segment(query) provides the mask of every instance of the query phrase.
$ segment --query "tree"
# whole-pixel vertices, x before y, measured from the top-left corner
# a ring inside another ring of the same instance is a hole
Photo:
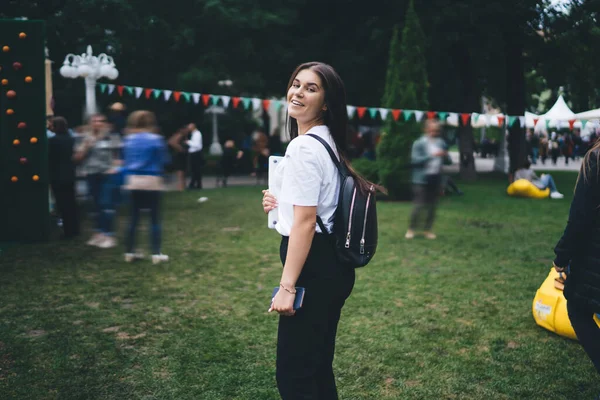
[[[398,35],[399,27],[394,28],[390,47],[385,89],[382,101],[384,108],[423,110],[428,108],[427,91],[428,84],[425,54],[426,43],[425,36],[420,24],[419,18],[414,7],[414,0],[410,0],[401,39]],[[410,184],[410,155],[413,141],[421,134],[420,126],[414,121],[397,122],[392,119],[386,125],[386,132],[379,146],[377,159],[380,183],[386,187],[391,197],[395,199],[406,198]]]

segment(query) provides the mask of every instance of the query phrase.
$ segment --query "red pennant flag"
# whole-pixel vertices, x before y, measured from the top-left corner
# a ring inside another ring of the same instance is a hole
[[[435,118],[436,114],[436,112],[434,111],[427,111],[427,119],[431,119]]]
[[[202,101],[204,105],[204,106],[208,106],[210,99],[210,94],[203,94],[202,97]]]
[[[356,107],[357,112],[360,119],[362,119],[366,112],[367,108],[365,107]]]
[[[471,114],[469,113],[462,113],[460,116],[462,122],[465,127],[467,125],[469,120],[471,116]]]
[[[173,96],[176,102],[179,102],[181,96],[181,92],[179,91],[174,91],[173,94]]]
[[[402,110],[398,109],[394,109],[390,112],[392,112],[393,117],[395,121],[399,121],[398,120],[401,114]]]
[[[145,97],[148,99],[150,99],[151,94],[152,96],[153,91],[154,90],[150,88],[146,88],[145,91]]]
[[[540,119],[534,118],[533,120],[534,124],[534,128],[536,126],[539,120]]]
[[[124,86],[122,85],[118,85],[117,88],[118,93],[120,96],[124,96],[123,95]]]
[[[264,110],[267,111],[269,110],[270,102],[271,101],[267,99],[263,99],[265,100],[262,100],[262,105]]]
[[[236,108],[237,108],[241,100],[241,98],[239,97],[232,97],[233,107]]]
[[[505,117],[503,115],[499,115],[497,116],[498,122],[498,126],[501,127],[505,124],[504,123]]]
[[[574,123],[577,121],[575,120],[570,120],[568,121],[569,125],[569,129],[572,131],[574,128]]]

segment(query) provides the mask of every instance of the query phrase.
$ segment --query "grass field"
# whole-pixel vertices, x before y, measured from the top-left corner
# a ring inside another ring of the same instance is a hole
[[[164,205],[164,252],[171,256],[170,263],[154,266],[147,260],[127,265],[122,260],[122,248],[107,251],[84,246],[85,240],[5,247],[0,255],[0,399],[278,399],[274,377],[277,316],[266,313],[271,291],[280,277],[277,234],[266,229],[266,219],[260,208],[260,188],[230,188],[203,192],[210,200],[199,205],[196,193],[168,193]],[[562,201],[514,199],[505,196],[505,180],[488,177],[473,184],[460,185],[466,196],[445,198],[440,205],[436,241],[403,239],[411,204],[379,202],[380,242],[373,264],[358,272],[356,286],[343,311],[339,332],[335,367],[341,399],[592,399],[600,390],[595,370],[578,344],[537,327],[531,315],[532,298],[549,271],[553,248],[564,227],[576,174],[555,173],[556,182],[567,197]],[[138,240],[147,245],[146,225]]]

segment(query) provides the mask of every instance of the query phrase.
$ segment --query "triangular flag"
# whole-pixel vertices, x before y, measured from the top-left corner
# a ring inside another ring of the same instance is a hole
[[[166,101],[168,101],[171,96],[172,92],[172,90],[163,90],[163,94],[165,102]]]
[[[387,118],[388,114],[390,110],[386,108],[380,108],[378,109],[382,119],[384,122]]]
[[[508,116],[508,126],[513,126],[517,119],[517,117],[515,116]]]
[[[354,115],[356,111],[356,107],[354,106],[348,105],[346,106],[347,110],[347,114],[349,118],[352,118]]]
[[[424,113],[423,111],[416,110],[414,111],[415,115],[415,118],[417,122],[420,122],[422,120]]]
[[[582,125],[582,129],[585,129],[586,123],[587,125],[588,120],[584,119],[583,119],[581,120],[580,120]]]
[[[539,118],[534,118],[533,120],[534,124],[534,128],[536,126],[539,120]]]
[[[179,91],[173,91],[173,97],[177,103],[178,102],[179,102],[181,96],[181,92]]]
[[[162,93],[162,90],[158,89],[153,89],[153,94],[155,99],[158,99]]]
[[[144,89],[146,99],[150,99],[151,96],[153,92],[153,89],[149,88],[145,88],[147,89]]]
[[[100,83],[99,85],[101,93],[105,93],[105,92],[107,88],[107,84],[104,83]]]
[[[403,110],[397,109],[393,109],[391,110],[393,118],[396,121],[398,121],[399,118],[402,111]]]
[[[118,85],[117,87],[117,91],[119,95],[119,96],[123,96],[123,94],[124,86],[122,85]]]
[[[234,108],[237,108],[241,100],[241,98],[239,97],[232,97],[233,105]]]
[[[546,130],[549,130],[550,126],[550,122],[552,122],[548,119],[546,119],[545,122]]]
[[[365,107],[356,107],[357,113],[359,118],[362,119],[364,116],[366,112],[367,108]]]
[[[497,115],[498,123],[498,127],[502,127],[504,125],[505,117],[504,115]]]
[[[113,84],[108,84],[108,93],[109,95],[113,93],[115,89],[115,85]]]
[[[279,100],[275,100],[274,102],[276,103],[276,108],[277,112],[280,112],[281,108],[283,107],[285,103],[283,101]]]
[[[577,121],[573,119],[574,120],[570,120],[568,121],[569,125],[569,129],[572,131],[574,127],[574,123]]]
[[[253,111],[254,110],[256,111],[261,109],[261,106],[262,100],[258,98],[252,98]]]
[[[231,98],[230,96],[221,96],[221,102],[222,100],[223,107],[228,108]]]
[[[460,116],[461,121],[464,126],[466,126],[468,123],[469,119],[471,116],[471,114],[467,113],[461,113]]]
[[[250,107],[252,100],[249,98],[243,97],[242,100],[243,106],[245,110],[248,110]]]
[[[211,96],[210,94],[202,94],[202,102],[205,107],[207,107],[209,103]]]
[[[220,96],[218,95],[212,95],[211,102],[212,104],[216,106],[217,105],[219,100],[220,100]]]
[[[136,98],[140,98],[140,97],[143,92],[143,88],[141,87],[135,87],[135,92]]]
[[[477,124],[478,121],[481,115],[482,114],[476,113],[472,113],[472,117],[471,118],[472,124]]]
[[[184,97],[185,101],[189,103],[191,98],[191,93],[185,92],[181,92],[181,95]]]
[[[191,96],[192,94],[193,101],[196,105],[197,104],[199,103],[201,94],[199,93],[192,93]]]
[[[524,116],[519,116],[519,121],[520,127],[524,127],[525,125],[526,120]]]
[[[370,108],[368,109],[371,119],[375,119],[376,118],[378,113],[378,109],[376,108]]]
[[[436,114],[436,112],[434,111],[427,111],[426,114],[427,115],[427,119],[431,119],[435,118]]]
[[[403,111],[402,112],[403,116],[405,121],[409,121],[411,117],[414,113],[414,111],[412,110],[405,110]]]
[[[438,116],[440,121],[445,121],[449,113],[447,112],[438,112]]]
[[[264,110],[268,112],[270,105],[271,101],[267,99],[263,99],[265,100],[262,100],[262,106]]]
[[[485,119],[487,128],[488,127],[491,125],[491,120],[492,116],[488,114],[486,114],[484,115]]]
[[[134,93],[134,88],[130,86],[125,86],[125,90],[131,95],[135,94]]]

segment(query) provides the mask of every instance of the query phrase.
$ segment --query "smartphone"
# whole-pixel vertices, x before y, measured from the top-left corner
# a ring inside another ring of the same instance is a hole
[[[301,287],[295,287],[296,291],[296,293],[293,307],[294,311],[296,311],[302,308],[305,291],[305,288]],[[273,291],[271,299],[273,300],[273,299],[278,292],[280,288],[281,287],[275,287]]]

